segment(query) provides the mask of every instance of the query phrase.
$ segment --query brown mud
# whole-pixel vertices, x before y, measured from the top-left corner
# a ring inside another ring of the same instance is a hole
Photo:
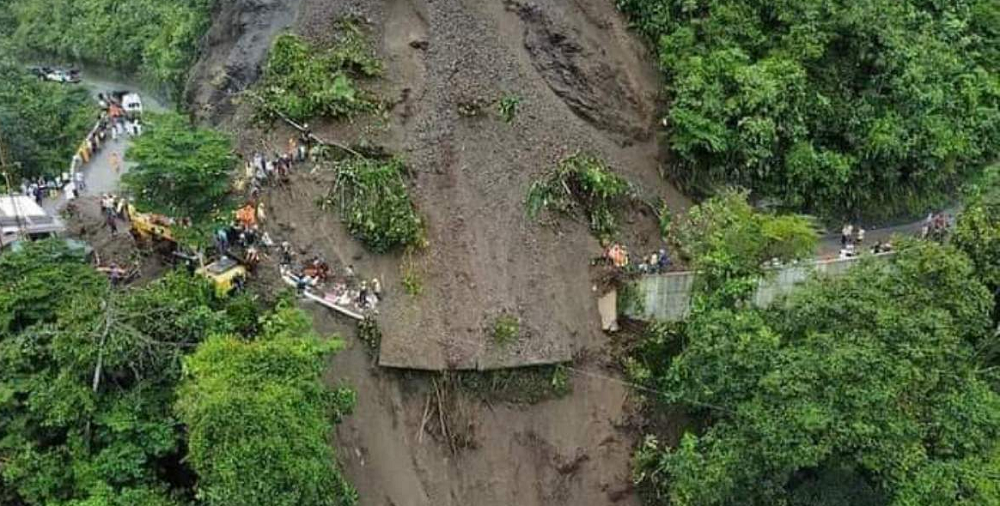
[[[385,62],[385,76],[367,85],[392,105],[385,115],[337,123],[312,122],[316,135],[346,143],[366,141],[382,145],[407,160],[412,198],[427,223],[428,248],[413,255],[372,255],[348,235],[334,212],[317,207],[333,177],[322,168],[297,168],[289,186],[269,190],[265,198],[269,215],[265,225],[276,240],[290,239],[302,256],[320,254],[336,269],[350,263],[361,276],[381,278],[387,295],[378,318],[383,334],[379,365],[430,370],[493,368],[574,360],[571,395],[530,406],[471,402],[467,421],[475,443],[457,451],[426,426],[428,381],[376,365],[354,334],[354,325],[315,307],[317,329],[345,336],[351,347],[332,359],[330,384],[347,382],[358,391],[358,408],[336,430],[338,454],[364,505],[581,505],[638,504],[631,486],[629,463],[635,443],[628,389],[608,360],[578,357],[610,357],[608,336],[601,332],[589,266],[602,250],[583,220],[562,220],[554,227],[528,221],[522,203],[532,181],[578,150],[596,154],[650,197],[663,197],[675,211],[689,204],[660,174],[665,160],[657,139],[661,87],[654,63],[609,1],[595,0],[516,2],[457,0],[387,0],[380,2],[313,0],[256,0],[249,11],[237,5],[222,7],[188,92],[199,115],[235,133],[242,153],[280,150],[292,132],[282,125],[254,125],[248,104],[238,99],[242,84],[228,86],[217,74],[231,71],[250,82],[260,73],[256,49],[239,49],[242,40],[255,48],[287,22],[269,19],[269,6],[282,5],[295,15],[288,28],[319,44],[330,39],[334,20],[346,16],[361,20]],[[625,236],[635,248],[658,248],[655,217],[642,209],[626,213]],[[489,335],[489,324],[500,313],[518,315],[522,334],[516,342],[498,346]],[[401,285],[403,265],[417,271],[424,289],[419,296],[406,295]],[[518,96],[521,108],[511,123],[503,122],[496,109],[502,96]],[[261,269],[260,289],[281,291],[271,257]]]

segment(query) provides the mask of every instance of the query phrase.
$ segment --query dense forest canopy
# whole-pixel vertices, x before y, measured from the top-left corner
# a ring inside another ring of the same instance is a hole
[[[791,1],[695,0],[618,0],[618,5],[655,44],[667,79],[669,144],[676,156],[680,179],[704,191],[721,184],[738,184],[751,189],[755,197],[773,199],[787,207],[833,217],[858,213],[875,216],[926,210],[927,205],[942,204],[970,173],[995,157],[1000,149],[1000,4],[994,0],[799,0]]]
[[[199,40],[209,25],[213,0],[7,0],[2,9],[12,11],[14,24],[11,39],[20,52],[44,58],[52,56],[101,64],[129,73],[139,73],[143,79],[161,87],[175,98],[182,92],[187,73],[197,53]]]
[[[652,435],[638,451],[635,471],[653,504],[692,505],[945,505],[1000,504],[1000,377],[996,372],[1000,353],[998,249],[1000,177],[993,167],[972,188],[954,230],[944,244],[927,240],[901,240],[893,257],[866,258],[841,277],[817,276],[769,309],[752,308],[744,295],[763,273],[744,262],[747,242],[793,248],[805,236],[795,233],[780,239],[768,233],[742,234],[748,223],[775,221],[775,217],[754,217],[732,193],[711,199],[693,209],[678,227],[693,264],[711,281],[694,286],[698,294],[691,316],[679,325],[653,324],[624,365],[631,377],[657,392],[653,406],[683,410],[692,423],[676,446],[666,448]]]
[[[12,182],[16,185],[20,178],[49,177],[59,175],[67,169],[74,152],[96,121],[96,109],[86,90],[67,87],[58,83],[43,82],[6,57],[0,55],[0,137],[7,151],[7,163],[14,167],[11,171]],[[4,45],[0,41],[0,52]]]
[[[177,271],[140,288],[116,288],[57,240],[27,244],[22,252],[0,255],[0,504],[125,505],[187,505],[199,499],[211,504],[350,504],[356,495],[340,475],[326,440],[333,422],[350,409],[354,396],[347,390],[329,391],[323,386],[321,374],[329,354],[337,349],[337,341],[323,341],[312,332],[310,319],[285,303],[269,310],[247,296],[220,299],[206,281]],[[274,452],[291,437],[296,445]]]

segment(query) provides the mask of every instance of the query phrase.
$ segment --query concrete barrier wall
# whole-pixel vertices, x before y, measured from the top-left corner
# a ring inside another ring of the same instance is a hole
[[[636,283],[643,306],[640,313],[630,312],[625,315],[640,320],[680,321],[684,319],[690,311],[691,294],[696,276],[694,272],[676,272],[657,275],[650,275],[640,278]],[[760,307],[766,307],[779,297],[788,293],[799,283],[806,280],[814,273],[833,276],[841,275],[858,262],[860,257],[853,258],[826,260],[776,269],[776,273],[760,281],[758,288],[754,296],[754,304]],[[893,253],[883,253],[876,257],[886,257]]]

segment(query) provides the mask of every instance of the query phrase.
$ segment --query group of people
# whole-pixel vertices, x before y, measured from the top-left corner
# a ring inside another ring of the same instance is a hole
[[[242,219],[238,212],[238,217],[227,225],[219,228],[215,231],[214,238],[215,246],[220,256],[230,255],[235,256],[232,249],[237,248],[242,251],[242,261],[252,272],[260,262],[263,251],[268,251],[274,246],[274,242],[266,231],[262,231],[254,217]]]
[[[841,241],[840,258],[848,258],[856,256],[860,253],[862,245],[865,239],[866,230],[861,227],[848,223],[843,226],[841,233]]]
[[[633,267],[627,247],[617,243],[612,243],[605,248],[602,261],[620,269],[627,270],[634,269],[640,273],[645,274],[652,274],[668,272],[672,264],[668,251],[663,248],[657,250],[646,256],[642,257],[640,262]]]
[[[246,180],[252,182],[250,198],[257,198],[261,188],[265,186],[283,184],[287,181],[293,165],[305,161],[308,157],[311,141],[311,137],[307,132],[303,132],[298,139],[294,137],[289,138],[287,150],[283,153],[275,152],[273,158],[268,158],[265,153],[256,152],[246,162],[244,167]]]
[[[344,307],[352,306],[356,309],[363,311],[373,310],[382,299],[383,295],[381,281],[377,278],[373,278],[369,281],[358,281],[353,265],[349,265],[333,280],[329,291],[325,292],[323,298],[329,302]],[[328,263],[319,255],[315,255],[300,265],[295,264],[295,253],[289,241],[283,241],[280,247],[280,273],[294,281],[300,295],[304,295],[307,289],[322,287],[331,279],[331,269]]]
[[[61,179],[53,179],[47,180],[41,177],[33,179],[27,179],[23,180],[20,188],[23,195],[32,197],[40,207],[43,203],[43,199],[47,196],[55,196],[63,185]]]
[[[128,213],[127,209],[128,203],[126,198],[122,197],[118,197],[112,194],[104,193],[100,201],[101,212],[104,217],[106,227],[111,231],[111,235],[114,236],[118,234],[117,220],[128,221]]]
[[[645,273],[654,274],[666,272],[668,271],[671,265],[671,260],[667,251],[662,248],[643,258],[643,262],[638,265],[638,269],[640,273]]]
[[[139,118],[126,115],[120,103],[112,96],[104,96],[103,94],[99,96],[101,107],[95,128],[89,133],[73,158],[71,170],[74,174],[106,145],[109,137],[114,140],[128,136],[141,136],[143,127]],[[121,156],[117,151],[112,153],[112,165],[116,172],[121,168]]]
[[[947,235],[953,224],[953,219],[951,215],[946,213],[930,213],[925,220],[920,233],[921,238],[936,240],[943,240]]]

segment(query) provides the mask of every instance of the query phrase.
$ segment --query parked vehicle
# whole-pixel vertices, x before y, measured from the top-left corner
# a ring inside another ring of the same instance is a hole
[[[30,73],[43,80],[62,83],[76,83],[80,82],[79,70],[73,69],[65,69],[43,66],[32,66],[27,68]]]

